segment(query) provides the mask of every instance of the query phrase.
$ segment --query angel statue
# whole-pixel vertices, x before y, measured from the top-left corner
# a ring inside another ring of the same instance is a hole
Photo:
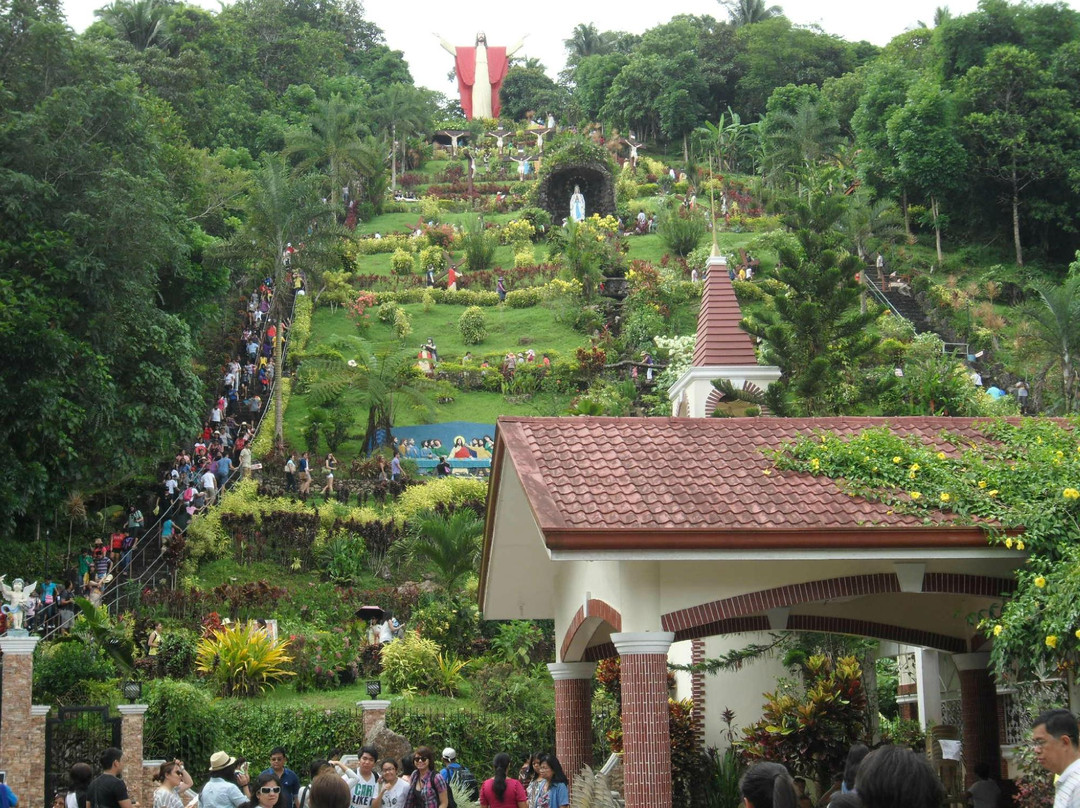
[[[24,582],[22,578],[15,578],[10,588],[5,582],[6,575],[0,575],[0,591],[7,603],[0,607],[0,611],[8,616],[10,629],[23,630],[24,613],[28,602],[37,585],[37,582],[31,583],[29,587],[24,588]]]

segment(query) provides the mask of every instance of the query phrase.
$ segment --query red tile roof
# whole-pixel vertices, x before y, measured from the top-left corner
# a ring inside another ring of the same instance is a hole
[[[887,505],[844,494],[835,480],[797,472],[776,470],[764,452],[819,430],[853,435],[867,428],[888,426],[897,433],[916,436],[929,446],[953,455],[956,448],[940,439],[943,430],[975,442],[987,441],[977,419],[913,417],[899,418],[846,417],[798,419],[776,418],[499,418],[494,474],[513,473],[504,467],[509,460],[520,477],[533,512],[550,548],[626,548],[631,534],[653,536],[638,547],[659,541],[667,548],[761,546],[770,540],[777,546],[865,546],[868,542],[889,541],[909,547],[944,543],[985,544],[977,528],[949,525],[950,515],[928,510],[931,525],[912,515],[892,513]]]
[[[748,334],[738,327],[742,314],[730,280],[723,266],[713,265],[706,274],[697,327],[697,335],[692,363],[694,367],[737,365],[757,365],[757,359],[752,340]]]

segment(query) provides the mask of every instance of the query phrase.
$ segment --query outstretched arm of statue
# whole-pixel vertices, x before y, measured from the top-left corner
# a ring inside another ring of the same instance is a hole
[[[524,41],[528,34],[526,34],[514,45],[507,49],[506,55],[509,57],[511,56],[521,49],[524,45]]]
[[[453,45],[436,33],[432,34],[439,39],[441,47],[446,50],[451,54],[456,56],[456,49],[454,45]]]

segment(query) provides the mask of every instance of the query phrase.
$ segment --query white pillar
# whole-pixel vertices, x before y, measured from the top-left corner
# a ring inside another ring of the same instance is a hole
[[[619,565],[621,593],[620,602],[623,632],[657,632],[661,631],[660,616],[660,570],[658,561],[622,561]]]
[[[942,720],[942,705],[941,692],[940,661],[938,652],[930,649],[920,649],[915,652],[916,670],[916,678],[918,686],[918,704],[920,725],[925,731],[930,723],[940,724]]]

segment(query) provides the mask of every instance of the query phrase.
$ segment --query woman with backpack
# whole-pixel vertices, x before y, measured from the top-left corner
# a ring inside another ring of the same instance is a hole
[[[434,752],[430,747],[422,746],[415,750],[413,757],[413,762],[416,768],[412,776],[408,793],[405,804],[405,808],[448,808],[448,786],[440,774],[434,771]]]

